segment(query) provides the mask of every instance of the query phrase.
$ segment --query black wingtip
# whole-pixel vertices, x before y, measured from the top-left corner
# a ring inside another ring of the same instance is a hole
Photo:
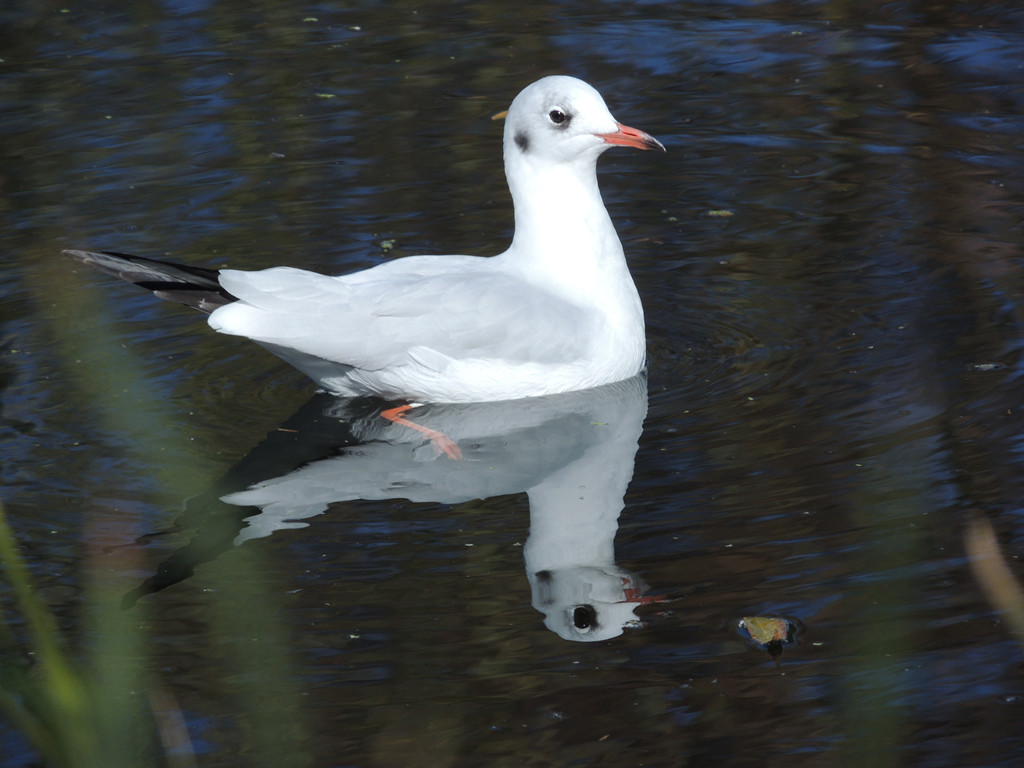
[[[89,251],[65,248],[62,253],[78,262],[117,278],[151,291],[160,298],[180,303],[206,313],[237,299],[220,286],[217,269],[197,267],[111,251]]]

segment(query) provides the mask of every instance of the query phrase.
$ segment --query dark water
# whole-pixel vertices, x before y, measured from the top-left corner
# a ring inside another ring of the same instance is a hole
[[[86,667],[130,629],[142,634],[124,655],[139,663],[145,683],[121,694],[185,723],[188,741],[162,747],[183,764],[325,766],[809,765],[1018,766],[1024,757],[1024,665],[1011,622],[972,567],[964,537],[987,520],[1010,573],[1024,580],[1024,384],[1021,379],[1024,312],[1024,12],[1017,3],[705,3],[379,4],[127,3],[81,7],[35,2],[0,9],[0,171],[3,502],[38,586]],[[600,88],[617,118],[663,139],[668,154],[608,152],[601,183],[648,311],[649,380],[530,406],[437,408],[425,415],[458,439],[465,461],[455,463],[418,439],[384,430],[374,402],[326,403],[300,377],[256,348],[212,333],[195,317],[62,260],[61,247],[101,248],[253,269],[285,263],[338,273],[411,253],[498,253],[509,241],[512,216],[500,164],[500,124],[489,120],[529,81],[554,72],[578,74]],[[298,469],[273,515],[216,501],[219,494]],[[743,636],[740,620],[781,617],[795,633],[775,657]],[[35,754],[10,721],[0,721],[0,764],[30,766]]]

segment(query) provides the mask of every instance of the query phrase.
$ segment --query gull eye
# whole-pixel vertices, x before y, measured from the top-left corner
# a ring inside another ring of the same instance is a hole
[[[548,116],[551,122],[556,125],[562,125],[568,123],[570,117],[560,109],[553,109],[549,112]]]

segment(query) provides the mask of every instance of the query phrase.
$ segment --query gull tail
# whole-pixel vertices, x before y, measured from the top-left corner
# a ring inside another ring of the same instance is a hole
[[[238,300],[221,287],[218,278],[219,272],[215,269],[196,267],[112,252],[95,252],[76,250],[64,250],[64,254],[81,263],[151,291],[160,298],[180,303],[208,314],[220,307]]]

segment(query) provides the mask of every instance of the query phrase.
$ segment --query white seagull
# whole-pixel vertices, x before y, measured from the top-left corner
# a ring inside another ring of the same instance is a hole
[[[644,369],[646,354],[643,310],[618,237],[598,191],[596,159],[613,145],[665,151],[661,143],[648,134],[617,122],[594,87],[571,76],[550,76],[530,84],[511,103],[504,126],[504,163],[515,212],[515,233],[509,249],[494,257],[422,255],[403,258],[347,275],[327,276],[286,266],[257,271],[205,269],[121,254],[65,250],[74,259],[209,314],[209,325],[218,332],[250,338],[312,378],[323,389],[341,396],[369,396],[419,403],[449,403],[505,400],[579,390],[627,379]]]

